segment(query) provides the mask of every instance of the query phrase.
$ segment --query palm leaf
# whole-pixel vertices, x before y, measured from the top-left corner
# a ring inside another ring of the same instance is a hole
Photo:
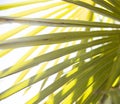
[[[119,0],[100,0],[102,1],[94,0],[57,0],[59,1],[51,0],[28,0],[30,1],[24,0],[20,2],[6,3],[0,4],[1,15],[0,16],[1,29],[0,38],[0,55],[1,59],[0,70],[1,86],[0,97],[1,103],[5,104],[9,104],[11,99],[15,99],[10,103],[25,104],[39,104],[37,103],[46,104],[90,104],[88,103],[95,104],[108,104],[108,102],[115,104],[119,104],[119,92],[120,58],[120,36],[119,38],[120,30],[119,31],[120,25],[119,23],[120,19],[120,13]],[[21,99],[26,99],[24,100],[18,100],[14,97],[18,96]],[[5,60],[8,58],[9,63]],[[15,11],[16,8],[19,11]]]

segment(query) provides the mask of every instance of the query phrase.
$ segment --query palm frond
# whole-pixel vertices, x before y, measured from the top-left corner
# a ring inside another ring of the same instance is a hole
[[[2,87],[0,93],[0,97],[1,103],[9,104],[11,98],[18,95],[20,99],[26,99],[24,100],[20,100],[14,99],[17,104],[73,104],[98,104],[105,104],[112,103],[119,104],[119,90],[120,82],[119,84],[120,68],[120,53],[119,55],[120,47],[120,29],[119,31],[120,25],[119,23],[120,19],[120,9],[119,0],[100,0],[102,1],[94,0],[34,0],[24,0],[20,2],[6,3],[0,4],[0,23],[1,23],[0,27],[1,31],[0,36],[0,76],[1,80],[0,82]],[[5,59],[5,57],[9,59],[9,63]],[[15,58],[17,54],[19,58]],[[10,84],[7,86],[4,84]],[[11,62],[13,64],[9,64]]]

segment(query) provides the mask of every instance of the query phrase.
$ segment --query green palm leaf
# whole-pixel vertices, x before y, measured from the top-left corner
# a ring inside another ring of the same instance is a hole
[[[51,0],[24,0],[20,2],[6,3],[0,4],[1,15],[0,16],[1,29],[0,38],[0,63],[0,76],[1,80],[0,83],[2,87],[0,93],[0,97],[1,103],[6,104],[10,104],[10,99],[15,98],[12,102],[13,103],[22,104],[90,104],[109,104],[107,103],[119,104],[119,90],[120,82],[119,84],[120,67],[119,62],[120,64],[120,29],[119,31],[120,25],[119,23],[120,19],[120,9],[119,0],[100,0],[102,1],[94,0],[57,0],[59,1]],[[22,102],[16,99],[16,95],[20,98]],[[8,58],[9,64],[5,58]],[[7,86],[5,85],[10,84]]]

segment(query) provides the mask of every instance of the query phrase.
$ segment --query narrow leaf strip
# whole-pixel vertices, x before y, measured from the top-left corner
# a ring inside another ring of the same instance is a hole
[[[54,33],[50,34],[42,35],[27,37],[13,39],[9,40],[3,41],[0,42],[0,49],[15,48],[29,46],[47,45],[51,44],[55,44],[67,42],[72,41],[79,40],[85,38],[83,39],[88,38],[92,37],[90,38],[101,36],[116,35],[118,35],[120,32],[120,30],[113,30],[111,31],[96,31],[80,32],[68,32],[58,33]]]
[[[99,27],[111,28],[109,27],[114,28],[120,28],[120,25],[118,24],[107,23],[95,22],[83,21],[77,20],[73,20],[59,19],[49,19],[35,18],[22,18],[8,17],[0,17],[0,22],[3,23],[18,23],[22,24],[35,25],[49,26],[66,27],[84,27],[82,26],[87,27],[98,27],[101,28]]]
[[[34,1],[26,1],[13,3],[8,4],[4,4],[0,5],[0,10],[3,10],[12,8],[22,6],[28,5],[36,3],[44,2],[51,1],[49,0],[36,0]]]

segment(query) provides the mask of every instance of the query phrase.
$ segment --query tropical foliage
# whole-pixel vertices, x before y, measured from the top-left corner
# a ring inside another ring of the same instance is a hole
[[[23,99],[23,104],[90,104],[119,104],[120,100],[120,88],[120,82],[119,78],[120,72],[120,29],[119,31],[120,25],[119,23],[120,19],[120,0],[22,0],[18,2],[13,2],[0,4],[0,31],[1,29],[0,38],[0,55],[1,61],[0,65],[1,91],[0,97],[1,103],[6,104],[22,104],[16,101],[17,97],[19,97],[19,101]],[[13,96],[14,101],[9,100]]]

